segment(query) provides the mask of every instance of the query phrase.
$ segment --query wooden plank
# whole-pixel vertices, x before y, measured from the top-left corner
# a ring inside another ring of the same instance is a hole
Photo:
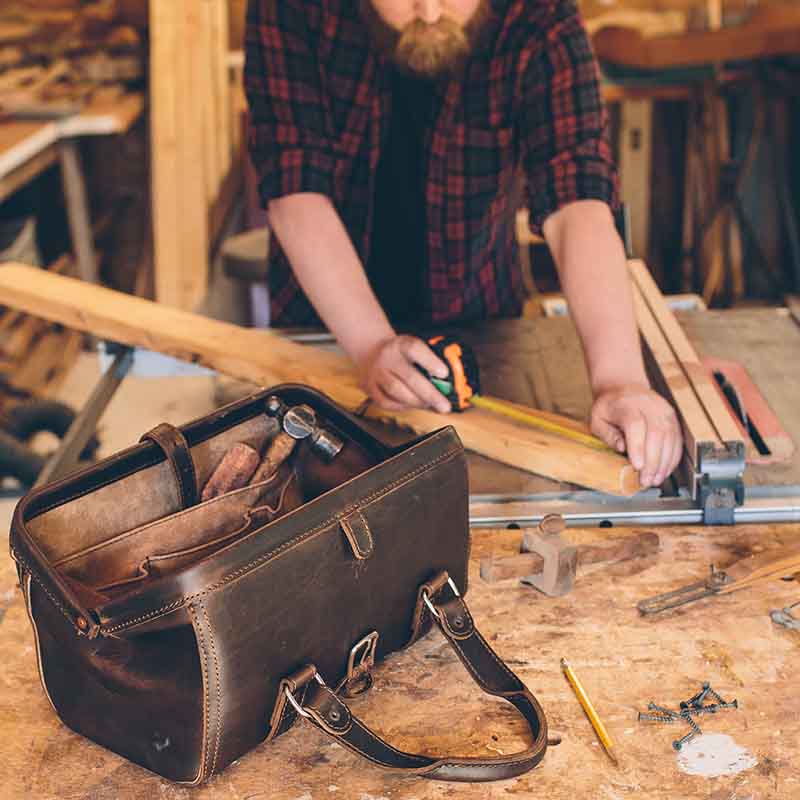
[[[54,165],[59,158],[55,147],[51,146],[33,156],[11,172],[0,177],[0,202],[4,201],[18,190],[32,181],[47,169]]]
[[[215,84],[217,141],[219,150],[218,161],[221,179],[227,175],[231,167],[232,159],[232,140],[233,132],[231,123],[232,105],[232,88],[229,70],[230,26],[230,0],[217,0],[214,7],[213,30],[213,44],[216,61],[213,79]]]
[[[705,441],[721,444],[717,432],[711,424],[705,411],[691,387],[681,366],[663,333],[656,322],[638,287],[634,283],[633,290],[633,299],[637,322],[645,347],[645,353],[652,379],[657,388],[670,399],[678,411],[684,435],[684,446],[692,465],[697,463],[697,443]]]
[[[623,100],[621,107],[620,154],[619,160],[622,198],[630,210],[631,228],[631,237],[633,252],[640,258],[647,258],[649,245],[652,159],[652,127],[653,101],[649,99]]]
[[[202,4],[191,0],[174,0],[168,3],[150,0],[150,74],[159,76],[150,86],[152,190],[154,265],[156,297],[161,302],[184,309],[196,307],[206,292],[208,277],[208,207],[205,187],[203,137],[197,134],[203,130],[202,104],[196,92],[187,90],[204,71],[205,54],[201,45]]]
[[[643,299],[649,308],[688,378],[701,404],[707,413],[721,441],[741,441],[742,437],[740,430],[730,410],[697,353],[669,307],[643,261],[631,260],[629,266],[634,283],[638,288]]]
[[[650,38],[631,28],[606,28],[598,31],[592,39],[598,58],[608,62],[642,69],[655,70],[686,66],[706,65],[733,60],[748,60],[780,55],[791,55],[800,52],[800,7],[788,4],[755,9],[746,23],[713,31],[694,31]]]
[[[201,363],[232,376],[267,385],[290,381],[312,384],[349,409],[358,409],[366,398],[349,361],[338,354],[299,345],[264,331],[242,328],[104,288],[21,265],[5,265],[0,271],[0,292],[5,304],[100,337],[161,352],[195,363]],[[638,490],[638,476],[625,458],[586,447],[554,435],[545,434],[477,409],[472,409],[466,413],[447,417],[428,411],[379,412],[379,418],[410,426],[417,432],[430,432],[452,423],[467,448],[519,468],[615,494],[631,494]]]
[[[216,79],[218,54],[214,37],[215,7],[221,0],[205,0],[200,4],[200,42],[205,56],[202,63],[202,79],[194,86],[201,106],[203,122],[200,132],[204,149],[204,158],[203,162],[206,197],[208,205],[212,204],[218,193],[222,177],[219,156],[216,106],[218,101]]]

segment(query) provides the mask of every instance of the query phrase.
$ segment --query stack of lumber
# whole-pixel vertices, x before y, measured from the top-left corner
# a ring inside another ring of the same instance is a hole
[[[142,39],[138,29],[125,23],[121,0],[11,0],[0,7],[0,113],[10,114],[75,112],[99,94],[105,99],[122,94],[125,82],[140,80],[144,76]]]
[[[14,310],[0,308],[0,416],[7,413],[14,406],[23,401],[34,398],[53,398],[66,375],[77,359],[82,347],[84,338],[82,334],[46,320]],[[48,270],[55,274],[70,274],[73,266],[71,258],[66,256],[53,264]]]

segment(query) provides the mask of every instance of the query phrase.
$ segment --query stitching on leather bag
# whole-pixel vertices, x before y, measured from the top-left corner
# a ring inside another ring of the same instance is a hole
[[[445,452],[432,461],[426,463],[349,506],[310,530],[298,535],[275,550],[266,553],[197,593],[185,596],[146,614],[110,627],[101,627],[103,634],[133,627],[140,623],[159,617],[195,599],[200,598],[249,572],[253,568],[273,559],[302,541],[310,540],[321,531],[339,522],[341,518],[361,506],[365,506],[378,498],[389,494],[414,477],[463,452],[463,445]]]
[[[203,677],[203,718],[202,757],[201,761],[200,774],[197,779],[198,784],[208,775],[208,757],[210,749],[208,745],[208,675],[206,663],[207,657],[207,653],[202,628],[202,623],[193,604],[189,604],[188,609],[193,621],[199,648],[202,656],[200,660]]]
[[[216,679],[217,709],[217,720],[214,752],[210,775],[214,774],[216,767],[222,733],[223,719],[223,698],[221,688],[221,682],[220,669],[214,639],[213,630],[210,622],[205,604],[201,602],[200,607],[205,618],[212,656],[214,663]]]
[[[75,622],[71,615],[59,600],[54,596],[32,568],[31,568],[26,560],[12,545],[10,548],[12,556],[15,560],[19,561],[44,592],[46,595],[61,612],[74,628],[76,627]]]

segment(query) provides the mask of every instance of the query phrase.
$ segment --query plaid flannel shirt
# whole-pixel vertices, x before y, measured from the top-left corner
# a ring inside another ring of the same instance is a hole
[[[427,279],[431,302],[427,322],[440,323],[520,314],[525,292],[516,249],[514,216],[520,172],[524,177],[532,228],[538,232],[548,215],[574,200],[595,199],[617,206],[616,177],[609,144],[607,115],[601,98],[597,66],[574,0],[492,0],[492,13],[461,78],[439,82],[435,121],[426,138],[427,165],[425,195],[429,260]],[[328,195],[336,207],[364,264],[369,257],[375,174],[389,122],[391,106],[387,62],[373,47],[354,0],[250,0],[247,29],[245,84],[250,108],[249,144],[263,203],[292,193],[311,192]],[[273,240],[269,271],[273,324],[317,324],[319,319],[297,283],[279,243]],[[321,252],[319,269],[326,269]]]

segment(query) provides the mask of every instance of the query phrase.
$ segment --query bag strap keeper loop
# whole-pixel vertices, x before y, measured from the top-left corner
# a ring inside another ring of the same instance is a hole
[[[139,441],[150,440],[160,447],[171,466],[177,483],[183,510],[199,503],[199,491],[194,463],[188,443],[182,432],[176,427],[167,423],[162,423],[143,435]]]

